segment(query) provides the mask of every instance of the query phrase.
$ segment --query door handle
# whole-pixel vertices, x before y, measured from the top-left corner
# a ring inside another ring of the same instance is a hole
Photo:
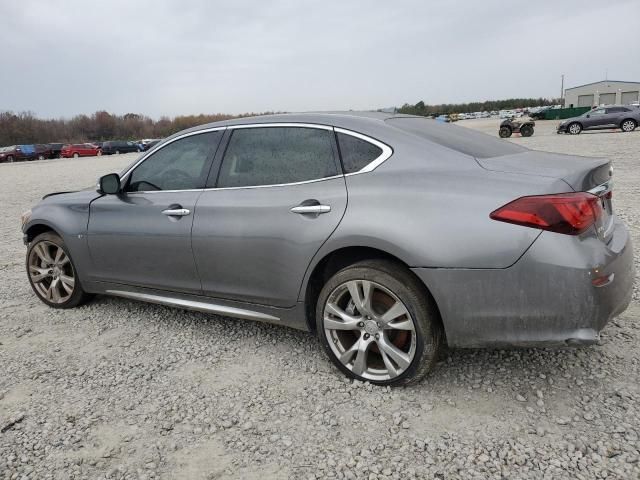
[[[171,209],[166,209],[162,211],[163,214],[169,216],[186,216],[190,214],[190,210],[182,208],[177,208],[173,209],[169,208]]]
[[[331,207],[328,205],[323,205],[302,205],[291,208],[290,211],[294,213],[301,214],[322,214],[327,213],[331,211]]]

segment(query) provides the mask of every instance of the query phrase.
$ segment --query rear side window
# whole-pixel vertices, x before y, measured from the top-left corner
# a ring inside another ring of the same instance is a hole
[[[365,140],[343,133],[337,133],[338,142],[344,170],[345,173],[353,173],[361,170],[380,156],[383,152],[381,148]]]
[[[332,131],[314,128],[294,127],[257,127],[234,130],[227,147],[217,183],[217,187],[242,187],[284,184],[325,178],[338,174]]]
[[[133,192],[138,191],[183,190],[203,188],[208,170],[208,159],[212,157],[222,136],[222,131],[215,131],[188,136],[172,142],[149,156],[137,167],[132,171],[126,190]]]

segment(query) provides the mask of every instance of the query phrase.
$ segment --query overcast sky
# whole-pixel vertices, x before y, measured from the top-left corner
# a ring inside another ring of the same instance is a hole
[[[65,117],[103,109],[120,114],[134,111],[155,117],[194,113],[370,109],[401,105],[406,102],[447,103],[514,97],[559,96],[561,74],[565,73],[565,87],[604,79],[607,70],[609,79],[640,81],[640,0],[614,1],[590,0],[510,2],[503,0],[436,1],[412,0],[383,1],[367,0],[242,0],[238,1],[142,0],[89,1],[85,0],[0,0],[0,110],[31,111],[42,117]]]

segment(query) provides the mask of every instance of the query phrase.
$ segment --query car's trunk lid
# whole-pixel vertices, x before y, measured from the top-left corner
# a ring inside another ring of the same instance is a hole
[[[488,170],[530,175],[543,176],[562,179],[572,188],[576,191],[586,191],[603,184],[610,180],[612,173],[610,162],[605,159],[567,155],[536,151],[526,151],[518,154],[487,158],[480,158],[476,160],[484,168]]]
[[[596,224],[596,231],[599,238],[607,243],[613,230],[613,215],[611,197],[612,180],[613,171],[610,162],[606,159],[568,155],[536,151],[527,151],[521,153],[489,158],[477,158],[478,163],[487,170],[537,176],[542,176],[561,179],[575,191],[590,192],[600,197],[604,213]],[[564,193],[562,192],[546,192],[550,193]]]

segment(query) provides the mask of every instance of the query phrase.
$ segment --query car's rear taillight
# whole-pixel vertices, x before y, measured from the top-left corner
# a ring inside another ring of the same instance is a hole
[[[600,198],[595,195],[583,192],[521,197],[497,209],[490,214],[491,219],[570,235],[577,235],[585,231],[595,223],[602,214],[602,207]]]

